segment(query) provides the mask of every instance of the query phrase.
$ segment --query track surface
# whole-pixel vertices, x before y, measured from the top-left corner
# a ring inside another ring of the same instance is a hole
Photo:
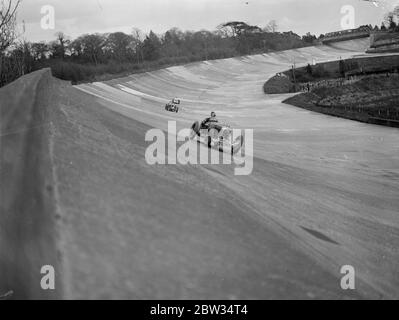
[[[220,299],[251,298],[399,298],[399,130],[360,123],[310,112],[280,103],[287,95],[266,96],[262,91],[263,82],[275,73],[289,68],[294,60],[298,64],[336,59],[364,52],[366,40],[344,42],[334,47],[307,48],[263,55],[191,64],[115,80],[72,87],[52,79],[52,103],[48,103],[51,123],[49,142],[54,184],[54,200],[57,208],[56,247],[59,257],[61,285],[57,294],[65,298],[213,298]],[[185,166],[181,165],[149,166],[144,158],[146,148],[145,133],[152,128],[167,130],[167,120],[176,120],[179,130],[215,110],[220,119],[240,128],[254,129],[254,171],[250,176],[235,176],[232,165]],[[340,287],[340,267],[351,264],[356,270],[356,292],[343,291]],[[174,96],[183,99],[183,112],[177,115],[164,112],[163,105]],[[2,291],[14,290],[15,281],[0,282]],[[37,297],[41,291],[28,292],[22,284],[20,296]],[[12,234],[8,233],[6,240],[14,243]],[[18,239],[23,242],[30,240],[22,235]]]

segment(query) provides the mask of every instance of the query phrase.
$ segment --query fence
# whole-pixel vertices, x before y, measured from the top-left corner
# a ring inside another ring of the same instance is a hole
[[[374,74],[368,75],[370,74],[360,75],[351,75],[345,78],[340,78],[334,79],[324,80],[313,82],[303,83],[299,84],[299,91],[304,92],[310,92],[315,89],[322,88],[328,88],[341,87],[347,85],[351,85],[360,81],[361,80],[366,78],[371,79],[375,79],[383,77],[395,77],[399,79],[399,74],[396,69],[395,71],[391,72],[384,71],[383,74]]]
[[[321,109],[323,113],[331,114],[336,115],[340,115],[345,117],[363,121],[374,119],[380,122],[385,121],[392,121],[395,123],[399,124],[399,105],[395,108],[383,106],[384,107],[365,107],[361,105],[353,105],[349,106],[345,105],[341,106],[337,105],[329,106],[317,104],[316,106]]]

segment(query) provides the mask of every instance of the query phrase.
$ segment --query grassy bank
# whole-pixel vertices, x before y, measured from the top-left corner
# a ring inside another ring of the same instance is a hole
[[[305,67],[296,68],[295,71],[289,70],[282,72],[281,75],[277,75],[267,80],[264,85],[264,92],[267,94],[282,93],[288,93],[300,91],[300,88],[307,87],[305,85],[333,79],[343,79],[355,76],[363,76],[369,74],[374,74],[391,72],[391,73],[399,70],[399,55],[386,55],[388,56],[371,57],[353,58],[342,60],[333,61],[317,64],[313,66],[309,65]],[[295,72],[295,82],[294,79],[294,74]]]
[[[285,103],[310,110],[326,114],[364,122],[399,127],[399,74],[393,74],[389,75],[373,75],[367,76],[355,83],[332,88],[324,87],[317,88],[309,92],[300,94],[283,101]]]
[[[302,83],[333,79],[355,75],[360,75],[387,72],[394,72],[395,70],[399,70],[399,55],[389,55],[385,56],[378,56],[346,59],[321,63],[314,66],[308,66],[295,69],[295,78],[298,83]],[[292,70],[284,72],[293,81],[293,75]]]

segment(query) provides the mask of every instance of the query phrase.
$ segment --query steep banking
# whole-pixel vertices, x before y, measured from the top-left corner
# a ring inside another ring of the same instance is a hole
[[[59,262],[57,256],[55,222],[54,183],[52,173],[52,160],[50,156],[50,146],[51,124],[49,117],[49,110],[52,106],[52,96],[55,85],[51,76],[50,70],[43,70],[23,77],[0,90],[0,128],[1,132],[0,141],[0,166],[0,270],[0,295],[9,293],[9,298],[20,299],[38,299],[59,298],[61,294],[61,285],[56,274],[56,291],[43,291],[40,285],[42,265],[52,265],[57,271]]]
[[[237,127],[254,128],[255,156],[267,162],[254,161],[254,171],[252,176],[235,178],[227,172],[216,173],[204,182],[209,186],[222,181],[230,197],[251,205],[264,220],[258,223],[266,230],[262,237],[256,235],[257,243],[248,245],[249,272],[259,266],[259,259],[253,260],[252,247],[264,244],[266,234],[274,235],[273,239],[288,238],[288,242],[334,275],[338,274],[342,265],[350,264],[356,268],[357,291],[367,297],[397,297],[398,261],[398,197],[398,136],[395,130],[378,126],[370,126],[292,107],[281,103],[286,96],[263,96],[260,90],[264,78],[289,67],[293,57],[299,63],[311,62],[313,58],[319,62],[348,57],[353,55],[324,46],[261,55],[199,63],[161,70],[153,74],[137,75],[104,83],[87,84],[78,88],[92,94],[92,98],[71,93],[73,107],[65,109],[70,113],[81,104],[75,115],[68,116],[78,130],[82,112],[92,105],[93,111],[105,112],[101,106],[157,128],[167,128],[168,113],[160,111],[162,99],[183,98],[184,111],[176,115],[170,113],[170,119],[177,119],[179,127],[216,110],[219,117]],[[107,132],[106,128],[96,125],[90,138],[85,144],[91,152],[76,150],[90,170],[82,170],[83,174],[91,179],[80,185],[83,191],[95,186],[97,196],[109,209],[100,208],[99,203],[87,213],[88,224],[82,215],[71,215],[83,220],[70,224],[80,226],[82,231],[75,230],[69,238],[83,244],[96,241],[101,249],[118,246],[122,232],[111,232],[105,237],[90,231],[92,224],[109,231],[108,222],[123,219],[123,231],[132,233],[141,240],[133,241],[129,235],[127,246],[96,259],[99,263],[90,266],[93,254],[87,252],[84,264],[76,264],[74,274],[81,274],[84,266],[105,284],[100,289],[107,293],[120,280],[107,281],[103,273],[90,271],[101,268],[110,275],[116,272],[103,259],[111,261],[125,261],[126,267],[120,266],[121,276],[130,279],[130,258],[118,258],[119,252],[125,257],[136,256],[135,261],[141,261],[136,254],[137,250],[148,260],[156,261],[156,249],[165,243],[142,241],[141,233],[152,239],[151,230],[161,226],[162,233],[156,239],[166,239],[165,234],[175,224],[171,218],[149,227],[131,224],[130,219],[145,220],[145,212],[133,209],[147,198],[155,206],[161,192],[135,199],[136,189],[148,195],[135,170],[126,168],[118,173],[107,159],[117,160],[116,151],[96,152],[93,147],[99,138],[98,132]],[[183,239],[185,245],[179,246],[190,253],[190,233],[202,245],[211,236],[207,229],[199,235],[195,231],[199,223],[192,223],[204,215],[219,234],[224,233],[231,220],[221,221],[216,207],[210,211],[179,211],[177,217],[195,229],[177,233],[178,239]],[[284,264],[272,260],[257,279],[259,284],[273,275],[272,265],[296,269],[296,275],[284,275],[283,288],[293,288],[303,273],[296,258]],[[147,293],[157,287],[154,283],[147,287],[148,282],[142,275],[150,272],[145,263],[134,263],[138,281],[116,285],[118,296],[135,293],[137,286],[145,288]],[[191,263],[195,265],[196,255],[184,265],[167,266],[167,260],[162,261],[161,270],[169,274],[168,283],[175,275],[176,266],[185,273]],[[132,135],[120,127],[135,152],[133,156],[145,152],[137,149],[137,143],[145,138],[142,130]],[[187,188],[174,189],[172,205],[187,198]],[[226,237],[233,248],[240,246],[236,242],[246,230],[234,223],[230,228],[241,231],[239,238]],[[277,259],[294,257],[280,252],[268,241],[268,248]],[[175,178],[168,170],[176,166],[159,166],[159,172]],[[223,254],[225,264],[237,272],[239,267],[232,267],[232,258]],[[323,240],[308,230],[314,230],[329,237],[334,243]],[[79,136],[89,137],[88,125],[83,125]],[[112,201],[120,201],[122,210],[111,210]],[[360,279],[372,286],[377,294],[370,294]],[[264,288],[264,296],[278,296],[270,288]],[[218,251],[221,245],[209,240],[211,250]],[[106,134],[101,141],[115,141],[115,135]],[[112,194],[107,188],[107,177],[112,177]],[[320,288],[327,286],[327,281],[314,279]],[[184,281],[177,281],[173,287],[184,289]],[[176,257],[171,249],[161,251],[167,256]],[[157,186],[156,180],[148,182],[149,190],[159,190],[150,187]],[[94,174],[97,161],[101,163],[100,174]],[[127,128],[132,129],[138,127],[134,120]],[[207,264],[203,270],[203,274],[213,269]],[[199,294],[195,290],[187,288],[189,295]],[[232,217],[248,214],[241,212],[233,212]],[[121,120],[115,119],[113,127],[118,127]],[[331,284],[339,290],[339,280]],[[304,297],[291,291],[289,296]],[[131,89],[131,93],[122,90],[121,86]],[[171,207],[165,201],[157,205]],[[130,150],[122,146],[113,150]],[[134,247],[133,243],[139,243],[141,250]],[[192,101],[205,101],[201,106]],[[218,276],[211,280],[217,285]],[[201,282],[197,289],[207,286]],[[88,193],[81,198],[87,201]],[[222,291],[211,291],[215,295]],[[75,288],[72,293],[81,292]],[[68,157],[75,159],[69,152]],[[303,266],[310,266],[307,261]]]
[[[274,54],[193,64],[159,71],[156,76],[138,75],[110,82],[83,85],[84,92],[54,80],[50,82],[53,104],[48,110],[54,128],[51,133],[53,170],[57,183],[57,202],[60,213],[60,243],[64,284],[63,298],[319,298],[372,297],[397,297],[398,262],[398,170],[397,133],[387,128],[366,125],[309,112],[281,104],[282,97],[264,97],[259,89],[265,76],[287,68],[292,53],[304,64],[315,56],[324,61],[337,54],[321,47]],[[145,134],[150,127],[165,128],[167,119],[176,119],[180,127],[215,110],[222,117],[238,126],[255,130],[255,148],[254,173],[248,177],[234,177],[230,166],[149,166],[145,161]],[[351,264],[356,268],[356,293],[340,290],[340,266]],[[163,107],[161,98],[169,99],[173,96],[184,98],[184,111],[176,116],[158,111]],[[119,85],[132,89],[132,94],[123,91]],[[372,285],[371,294],[363,282]],[[13,92],[18,95],[21,91],[17,86]]]
[[[274,230],[238,195],[221,183],[217,177],[232,176],[232,166],[221,166],[214,168],[179,165],[173,166],[149,166],[144,159],[146,145],[145,134],[151,127],[105,108],[94,98],[52,78],[47,70],[23,78],[0,91],[2,100],[1,110],[2,120],[1,195],[0,290],[5,293],[12,290],[15,298],[83,298],[180,299],[291,298],[336,298],[359,297],[339,290],[337,275],[330,273]],[[57,272],[57,291],[52,294],[40,289],[40,266],[47,264],[53,265]]]
[[[148,165],[144,157],[146,149],[145,134],[151,127],[134,119],[130,119],[106,108],[97,99],[70,87],[59,97],[63,102],[55,126],[55,166],[59,184],[62,224],[65,283],[66,298],[100,299],[116,298],[127,299],[252,299],[313,297],[324,298],[344,298],[353,296],[337,288],[338,279],[296,248],[269,225],[249,206],[243,198],[220,182],[220,177],[232,177],[232,166]],[[323,286],[318,286],[322,278]]]

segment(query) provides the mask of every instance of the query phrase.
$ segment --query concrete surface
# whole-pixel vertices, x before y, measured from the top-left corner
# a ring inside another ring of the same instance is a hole
[[[322,299],[399,298],[399,129],[369,125],[323,115],[281,104],[288,95],[265,96],[261,87],[267,78],[290,67],[294,60],[298,65],[362,54],[368,44],[362,40],[348,42],[332,47],[313,47],[261,55],[191,64],[99,83],[86,84],[75,87],[50,77],[47,70],[27,76],[0,90],[1,134],[0,295],[12,290],[15,298],[118,299]],[[145,161],[145,133],[152,128],[167,129],[167,120],[177,120],[179,130],[208,115],[215,110],[220,118],[239,128],[254,129],[254,170],[251,176],[234,176],[234,167],[227,165],[185,166],[181,165],[149,166]],[[40,265],[53,264],[57,271],[57,291],[49,293],[39,289]],[[340,270],[343,265],[352,265],[356,271],[356,291],[343,291],[340,286]],[[183,99],[183,112],[177,115],[164,112],[163,105],[174,96]]]

